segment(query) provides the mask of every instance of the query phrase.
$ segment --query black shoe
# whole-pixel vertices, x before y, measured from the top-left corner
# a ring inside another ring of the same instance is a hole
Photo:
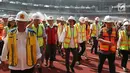
[[[73,73],[75,73],[75,71],[71,65],[70,68],[72,72]]]
[[[79,65],[81,64],[80,61],[77,61],[76,64]]]

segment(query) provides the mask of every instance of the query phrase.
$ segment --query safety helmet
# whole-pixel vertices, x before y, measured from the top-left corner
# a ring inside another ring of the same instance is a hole
[[[84,18],[85,21],[89,21],[89,18],[87,17]]]
[[[39,19],[40,21],[40,15],[37,13],[35,13],[32,15],[32,19]]]
[[[128,22],[129,22],[129,20],[125,18],[123,21],[123,23]]]
[[[61,19],[59,17],[55,20],[59,20],[60,22]]]
[[[4,18],[8,18],[10,17],[6,14],[5,14],[1,17]]]
[[[99,17],[95,17],[95,21],[99,21],[101,19]]]
[[[71,16],[67,19],[69,20],[73,20],[76,21],[75,17]]]
[[[109,16],[105,16],[103,22],[114,22],[114,20],[111,20],[113,19]]]
[[[79,20],[79,22],[84,23],[85,23],[85,21],[84,17],[80,17]]]
[[[8,21],[14,21],[16,19],[14,17],[10,17],[9,16]]]
[[[130,25],[130,23],[128,22],[126,22],[122,25],[127,26],[125,25]]]
[[[29,17],[27,13],[25,11],[22,11],[18,12],[18,14],[16,16],[15,20],[20,21],[29,21]]]
[[[65,21],[65,19],[62,15],[60,18],[61,21]]]
[[[50,16],[46,19],[49,20],[54,20],[53,16]]]

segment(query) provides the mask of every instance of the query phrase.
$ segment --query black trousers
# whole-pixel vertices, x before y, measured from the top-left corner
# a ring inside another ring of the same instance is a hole
[[[78,53],[77,48],[65,48],[65,56],[66,54],[65,58],[66,68],[68,72],[70,67],[71,66],[72,67],[74,67],[77,60],[77,55]],[[72,64],[70,65],[69,58],[70,60],[70,52],[72,52],[73,57]]]
[[[63,57],[64,55],[62,48],[62,44],[58,44],[58,53],[61,54],[59,55]]]
[[[49,60],[50,57],[50,61],[54,61],[55,59],[56,48],[56,44],[47,44],[46,51],[45,52],[45,56],[46,60]]]
[[[78,56],[78,61],[82,60],[81,59],[81,57],[85,51],[86,47],[86,42],[85,41],[82,43],[80,43],[81,50],[79,51]]]
[[[120,52],[122,55],[123,56],[121,62],[121,66],[126,68],[127,66],[127,64],[129,52],[125,50],[120,50]]]
[[[35,68],[30,68],[32,69],[20,70],[11,70],[11,73],[33,73],[34,69]]]
[[[101,73],[103,66],[104,63],[107,57],[109,64],[109,69],[110,73],[116,73],[115,66],[115,54],[106,54],[108,55],[101,53],[99,53],[99,60],[98,69],[98,73]]]
[[[0,56],[1,56],[4,43],[4,41],[2,40],[0,40]]]
[[[40,46],[40,51],[42,55],[41,60],[43,64],[45,52],[44,51],[44,47],[42,46]]]
[[[95,50],[95,54],[97,54],[98,41],[97,41],[96,37],[92,37],[93,42],[91,50],[91,54],[93,51],[94,48]]]

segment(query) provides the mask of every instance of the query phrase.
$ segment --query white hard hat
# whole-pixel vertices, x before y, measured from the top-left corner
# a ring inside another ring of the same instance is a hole
[[[84,23],[85,23],[85,21],[84,17],[80,17],[79,20],[79,22]]]
[[[95,21],[99,21],[101,19],[99,17],[95,17]]]
[[[42,21],[46,21],[46,19],[44,17]]]
[[[65,19],[62,15],[60,18],[61,21],[65,21]]]
[[[29,17],[27,13],[25,11],[22,11],[18,12],[18,14],[16,16],[15,20],[20,21],[29,21]]]
[[[13,17],[9,17],[8,21],[14,21],[16,19]]]
[[[4,18],[8,18],[10,17],[6,14],[5,14],[1,17]]]
[[[59,17],[55,20],[59,20],[60,22],[61,19]]]
[[[103,22],[114,22],[114,20],[111,20],[113,19],[109,16],[105,16]]]
[[[38,13],[34,13],[32,16],[33,19],[40,19],[40,15]]]
[[[85,21],[89,21],[89,18],[87,17],[84,18]]]
[[[126,26],[124,25],[130,25],[130,23],[129,22],[126,22],[122,25]]]
[[[50,16],[46,19],[49,20],[54,20],[53,16]]]
[[[75,17],[71,16],[67,19],[69,20],[73,20],[76,21]]]
[[[123,22],[124,23],[130,20],[127,19],[124,19]]]

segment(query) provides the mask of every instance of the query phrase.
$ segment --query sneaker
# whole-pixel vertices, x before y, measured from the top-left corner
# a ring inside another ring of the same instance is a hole
[[[123,71],[126,72],[128,71],[128,69],[124,67],[123,66]]]
[[[76,64],[79,65],[81,64],[80,61],[77,61]]]

